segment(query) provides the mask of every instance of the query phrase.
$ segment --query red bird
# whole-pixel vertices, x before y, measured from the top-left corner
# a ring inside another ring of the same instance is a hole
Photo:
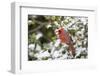
[[[70,34],[69,36],[69,32],[67,32],[63,29],[65,28],[60,27],[62,28],[60,28],[55,31],[56,33],[56,34],[61,41],[61,43],[65,43],[65,44],[69,45],[69,51],[71,51],[72,55],[75,56],[75,48],[74,48],[72,40]]]

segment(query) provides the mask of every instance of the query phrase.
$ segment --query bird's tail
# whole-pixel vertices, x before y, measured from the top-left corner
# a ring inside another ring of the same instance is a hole
[[[72,54],[74,58],[75,55],[75,49],[72,43],[70,43],[69,46],[69,50]]]

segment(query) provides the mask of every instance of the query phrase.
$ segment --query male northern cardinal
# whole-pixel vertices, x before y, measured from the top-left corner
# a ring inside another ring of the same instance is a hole
[[[69,36],[69,32],[65,31],[63,27],[60,28],[55,31],[56,33],[56,34],[61,41],[61,43],[65,43],[65,44],[69,45],[69,51],[73,54],[71,55],[75,56],[75,48],[74,48],[72,40],[70,34]]]

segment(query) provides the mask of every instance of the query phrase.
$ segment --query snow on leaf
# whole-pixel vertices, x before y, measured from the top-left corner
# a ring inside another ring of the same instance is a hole
[[[36,36],[37,41],[40,37],[42,37],[43,36],[41,32],[38,32]]]
[[[31,50],[34,50],[35,44],[29,44],[28,48]]]

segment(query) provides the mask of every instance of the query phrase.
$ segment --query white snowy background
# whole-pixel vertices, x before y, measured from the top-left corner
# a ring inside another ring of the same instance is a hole
[[[45,43],[40,45],[39,43],[41,43],[41,41],[39,41],[41,37],[45,36],[46,35],[39,31],[38,29],[38,33],[36,32],[32,32],[31,36],[30,34],[28,34],[32,37],[29,37],[29,41],[30,39],[28,47],[29,60],[52,60],[57,59],[55,60],[60,59],[74,59],[81,58],[79,59],[88,58],[88,17],[74,16],[76,17],[72,16],[66,16],[65,15],[64,20],[61,21],[61,24],[57,23],[59,22],[57,21],[52,22],[55,24],[53,25],[52,25],[48,23],[49,24],[45,26],[47,27],[47,34],[49,30],[48,30],[49,28],[53,28],[54,26],[58,26],[56,27],[60,28],[60,25],[64,25],[61,27],[63,27],[65,31],[71,32],[70,35],[71,39],[72,37],[72,42],[74,43],[73,45],[75,49],[75,57],[74,57],[71,55],[70,55],[68,51],[69,51],[68,48],[69,46],[66,44],[62,44],[61,46],[61,40],[58,38],[53,39],[53,41],[48,42],[50,43]],[[28,20],[28,24],[29,28],[30,26],[34,26],[33,23],[35,23],[34,18],[38,17],[41,18],[38,16],[33,16],[35,15],[31,16],[32,18],[32,20]],[[58,17],[52,16],[49,18],[56,18],[61,19]],[[43,45],[43,47],[46,49],[44,49],[40,46]],[[54,31],[57,29],[52,30]],[[33,31],[35,29],[34,27]],[[42,28],[44,28],[43,26]],[[51,30],[50,32],[52,32]],[[48,38],[49,40],[49,37]]]

